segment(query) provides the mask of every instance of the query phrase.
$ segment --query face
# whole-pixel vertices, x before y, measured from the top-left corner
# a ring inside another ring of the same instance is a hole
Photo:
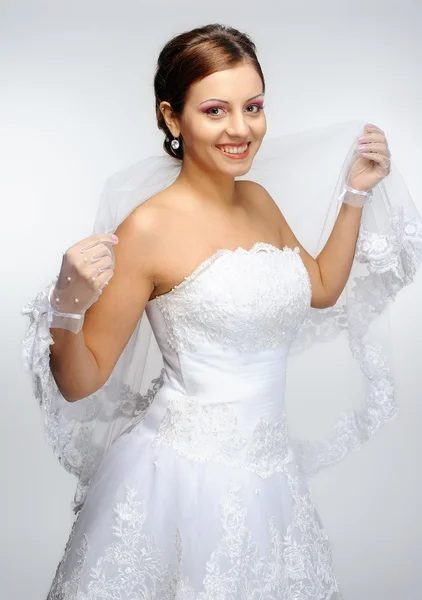
[[[233,177],[241,176],[247,173],[266,133],[266,119],[263,109],[264,103],[263,86],[260,76],[252,65],[246,63],[230,69],[214,73],[191,86],[187,95],[182,115],[176,122],[176,134],[183,137],[185,161],[192,160],[208,171],[221,173]]]

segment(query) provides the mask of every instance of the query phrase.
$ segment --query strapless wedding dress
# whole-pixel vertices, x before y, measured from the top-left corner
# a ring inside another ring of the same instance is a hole
[[[146,312],[164,359],[164,382],[143,419],[117,438],[95,473],[83,505],[75,521],[48,598],[58,600],[340,600],[339,587],[333,571],[329,540],[317,514],[305,477],[300,473],[286,422],[284,390],[288,347],[309,311],[311,296],[310,281],[298,249],[280,248],[259,241],[251,249],[219,250],[172,290],[148,302]]]

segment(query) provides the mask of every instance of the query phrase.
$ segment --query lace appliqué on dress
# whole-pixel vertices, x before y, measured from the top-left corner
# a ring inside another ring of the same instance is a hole
[[[326,531],[321,528],[310,493],[300,494],[295,478],[290,478],[294,502],[293,519],[284,534],[279,530],[275,516],[267,516],[267,527],[270,550],[264,555],[247,522],[248,510],[242,503],[242,487],[233,481],[220,503],[220,524],[223,535],[204,566],[203,590],[195,590],[188,577],[182,575],[184,563],[183,540],[180,530],[176,529],[171,563],[167,560],[153,537],[146,534],[144,528],[148,516],[136,496],[136,491],[126,486],[126,499],[115,506],[115,524],[112,531],[113,539],[100,558],[90,557],[89,537],[84,533],[78,553],[79,559],[69,578],[63,576],[67,557],[65,552],[47,600],[109,600],[137,598],[147,598],[151,600],[281,600],[341,600],[337,581],[333,573],[331,551]],[[87,564],[90,558],[96,562],[90,568]],[[70,537],[74,536],[75,526]]]
[[[70,578],[65,580],[63,576],[68,550],[66,550],[62,561],[59,566],[47,600],[114,600],[118,598],[153,598],[165,600],[175,598],[172,587],[173,576],[168,565],[164,564],[162,553],[158,548],[152,536],[147,536],[143,530],[146,517],[140,502],[136,498],[136,491],[127,487],[125,501],[117,504],[114,510],[116,523],[113,527],[114,542],[105,548],[103,556],[97,560],[95,566],[90,567],[89,582],[84,592],[80,583],[87,580],[88,576],[86,564],[89,552],[88,536],[84,533],[78,552],[79,558]],[[71,532],[70,541],[74,537],[76,521]]]
[[[235,348],[241,351],[251,351],[276,347],[290,343],[310,309],[311,291],[309,275],[299,255],[299,247],[294,250],[286,247],[282,250],[268,243],[258,242],[249,250],[240,247],[235,250],[221,249],[198,266],[193,273],[169,292],[156,297],[156,301],[165,321],[169,346],[176,351],[195,351],[200,344],[210,342],[218,343],[223,348]]]
[[[168,407],[152,443],[153,447],[170,447],[183,457],[199,462],[213,461],[231,467],[240,467],[253,472],[263,478],[268,478],[278,472],[283,472],[288,464],[294,461],[294,455],[288,440],[288,428],[285,413],[279,422],[274,422],[261,418],[255,426],[252,433],[247,437],[241,433],[245,429],[239,426],[235,410],[227,403],[203,405],[191,397],[186,396],[182,398],[170,399]]]

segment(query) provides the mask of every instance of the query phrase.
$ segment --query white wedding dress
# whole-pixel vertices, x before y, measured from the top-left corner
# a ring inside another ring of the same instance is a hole
[[[281,248],[259,241],[250,249],[220,250],[197,267],[194,272],[172,290],[148,302],[146,312],[164,359],[164,382],[147,411],[145,418],[115,440],[93,477],[84,503],[77,517],[48,597],[52,600],[340,600],[340,591],[332,568],[330,544],[314,506],[305,477],[300,473],[287,428],[284,398],[286,363],[290,343],[310,309],[311,283],[298,249]]]
[[[76,519],[47,600],[340,600],[341,593],[333,571],[330,544],[314,506],[308,486],[309,477],[355,451],[397,415],[396,387],[389,351],[387,310],[402,288],[411,284],[422,261],[422,220],[395,165],[391,173],[373,189],[372,201],[365,203],[353,263],[346,287],[334,306],[324,310],[310,308],[311,284],[298,249],[278,248],[261,240],[251,248],[219,249],[171,291],[150,301],[105,385],[79,402],[68,403],[61,394],[50,369],[50,284],[21,310],[31,321],[21,346],[24,367],[31,375],[33,396],[43,415],[46,439],[63,468],[78,479],[73,504]],[[318,256],[334,225],[344,184],[364,125],[350,122],[267,140],[248,175],[269,190],[298,239],[312,256]],[[112,176],[105,184],[92,233],[113,232],[137,206],[172,183],[180,173],[181,161],[161,156],[146,159]],[[288,388],[285,379],[288,353],[301,360],[290,364]],[[334,405],[327,419],[327,407],[331,397]]]

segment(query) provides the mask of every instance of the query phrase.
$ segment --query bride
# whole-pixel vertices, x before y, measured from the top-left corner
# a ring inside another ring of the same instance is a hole
[[[166,156],[145,161],[110,179],[103,196],[93,234],[65,251],[59,276],[22,311],[32,320],[23,344],[25,366],[32,374],[35,395],[43,410],[48,439],[62,465],[79,478],[74,505],[77,516],[49,594],[49,600],[99,599],[339,600],[342,594],[332,567],[330,544],[309,492],[307,475],[342,459],[395,415],[394,379],[373,325],[402,287],[411,282],[422,255],[422,226],[403,185],[393,172],[385,132],[373,124],[334,127],[329,131],[273,139],[266,147],[265,80],[250,37],[232,28],[212,24],[174,37],[161,51],[154,82],[158,127],[163,131]],[[362,407],[343,413],[327,439],[299,440],[290,433],[285,398],[286,357],[321,341],[346,344],[366,383]],[[330,179],[340,151],[350,147],[332,198],[317,207],[318,181]],[[313,258],[315,237],[322,246]]]

